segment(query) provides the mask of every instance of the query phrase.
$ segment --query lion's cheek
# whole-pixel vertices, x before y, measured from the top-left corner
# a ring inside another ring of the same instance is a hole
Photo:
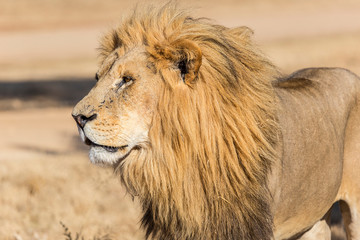
[[[131,147],[133,147],[147,141],[148,131],[148,125],[145,120],[146,118],[145,114],[134,111],[129,111],[125,113],[119,114],[117,122],[118,129],[116,137],[114,136],[117,140],[123,144],[125,143]]]

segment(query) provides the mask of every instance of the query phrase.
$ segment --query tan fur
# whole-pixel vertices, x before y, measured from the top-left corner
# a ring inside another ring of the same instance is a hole
[[[245,27],[230,29],[212,23],[207,20],[191,18],[186,12],[178,10],[172,3],[159,8],[150,8],[135,11],[101,40],[100,55],[99,83],[74,109],[73,116],[93,116],[83,129],[85,136],[95,143],[120,148],[116,154],[110,154],[97,147],[93,157],[95,162],[114,165],[129,193],[140,198],[144,211],[143,224],[149,237],[160,239],[273,239],[273,229],[277,239],[287,238],[306,231],[324,216],[335,199],[339,184],[335,184],[335,196],[315,215],[307,218],[290,218],[291,202],[293,187],[289,186],[283,170],[290,171],[294,169],[285,162],[300,151],[285,143],[297,134],[295,139],[303,137],[300,132],[289,130],[287,106],[298,106],[297,100],[292,101],[298,94],[313,95],[321,88],[312,77],[300,75],[287,79],[275,81],[277,70],[259,52],[250,39],[251,31]],[[130,74],[135,78],[124,87],[118,88],[121,79]],[[298,228],[290,224],[297,219],[303,219]],[[282,209],[280,203],[284,200],[286,206]],[[307,157],[313,153],[302,153]],[[309,161],[308,157],[299,161]],[[285,101],[289,97],[289,105]]]

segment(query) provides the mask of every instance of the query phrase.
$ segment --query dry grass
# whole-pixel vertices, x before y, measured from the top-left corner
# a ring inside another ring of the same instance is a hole
[[[85,240],[84,235],[83,237],[80,233],[76,232],[74,236],[71,231],[69,229],[64,223],[60,222],[61,226],[63,227],[64,231],[63,235],[65,236],[65,240]],[[104,234],[106,235],[99,236],[95,236],[90,240],[111,240],[111,238],[109,234]]]
[[[96,236],[112,236],[116,239],[142,239],[143,234],[138,228],[137,224],[139,217],[136,204],[126,197],[117,180],[107,171],[100,171],[91,167],[84,156],[76,155],[75,156],[51,157],[51,160],[47,159],[29,161],[22,163],[17,161],[10,165],[5,166],[6,173],[2,172],[1,176],[0,219],[0,233],[1,239],[13,239],[15,235],[20,236],[23,240],[30,239],[63,239],[63,230],[59,222],[64,222],[72,231],[80,234],[85,239],[104,239]],[[19,163],[22,168],[14,165]]]
[[[0,157],[0,239],[42,240],[49,239],[69,239],[70,235],[64,236],[64,229],[58,222],[63,222],[67,227],[66,233],[74,232],[72,239],[93,239],[131,239],[143,239],[143,232],[138,229],[139,213],[136,202],[132,201],[125,193],[118,180],[110,169],[100,169],[90,164],[85,152],[81,153],[73,149],[79,146],[72,139],[75,135],[71,135],[68,140],[72,142],[74,148],[70,148],[67,153],[61,149],[44,152],[40,152],[36,148],[32,150],[27,149],[29,158],[23,158],[24,154],[14,152],[12,160],[8,160]],[[51,121],[49,116],[44,117]],[[24,117],[24,121],[30,120]]]

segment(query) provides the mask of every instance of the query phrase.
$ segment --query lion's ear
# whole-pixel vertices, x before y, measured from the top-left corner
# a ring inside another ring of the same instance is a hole
[[[175,62],[174,62],[180,71],[181,77],[184,82],[185,83],[190,85],[192,83],[198,78],[199,69],[202,63],[202,54],[201,50],[199,46],[193,42],[189,40],[180,40],[172,43],[172,47],[174,47],[176,52],[177,52]]]

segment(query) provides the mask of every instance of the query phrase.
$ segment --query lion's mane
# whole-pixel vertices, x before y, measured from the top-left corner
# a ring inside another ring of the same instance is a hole
[[[149,142],[147,147],[135,152],[132,159],[122,162],[117,168],[124,184],[130,193],[139,197],[144,213],[142,223],[147,232],[147,237],[162,239],[238,239],[270,239],[272,235],[272,217],[269,203],[271,198],[267,185],[268,174],[276,158],[274,150],[278,128],[275,113],[275,98],[271,83],[276,74],[276,70],[270,62],[260,54],[249,37],[249,30],[245,28],[231,29],[214,24],[207,19],[197,19],[190,17],[187,11],[180,10],[173,4],[167,4],[160,8],[152,7],[141,10],[137,9],[102,39],[100,50],[102,62],[116,49],[124,54],[136,47],[143,46],[149,57],[149,67],[163,78],[163,83],[159,88],[161,92],[149,132]],[[180,81],[178,73],[169,59],[178,52],[173,43],[183,40],[190,41],[198,46],[202,52],[201,63],[196,80],[188,86]]]

